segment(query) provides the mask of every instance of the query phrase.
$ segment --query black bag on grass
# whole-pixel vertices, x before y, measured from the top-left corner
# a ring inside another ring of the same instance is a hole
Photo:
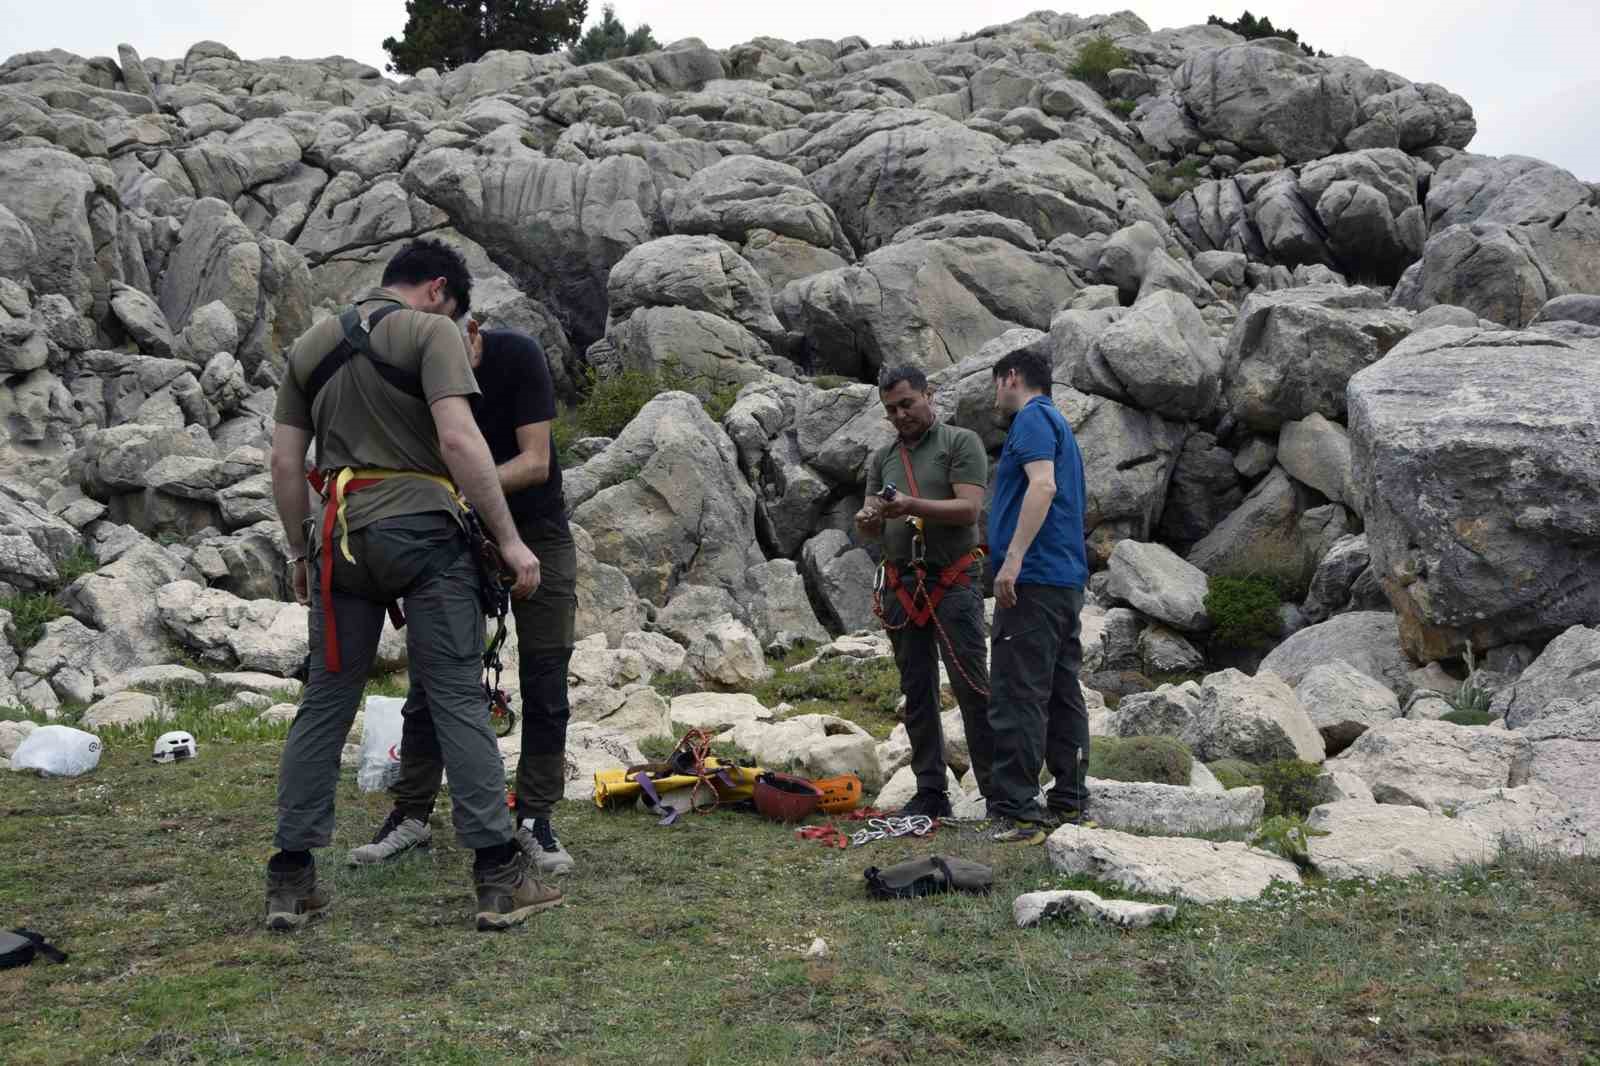
[[[61,963],[67,961],[67,955],[52,945],[40,934],[28,929],[20,927],[11,932],[0,931],[0,970],[23,966],[31,963],[37,955],[41,955],[53,962]]]
[[[908,860],[884,869],[869,867],[864,872],[868,893],[875,899],[914,898],[957,890],[975,894],[987,894],[992,888],[992,871],[990,867],[971,861],[934,855],[925,858]]]

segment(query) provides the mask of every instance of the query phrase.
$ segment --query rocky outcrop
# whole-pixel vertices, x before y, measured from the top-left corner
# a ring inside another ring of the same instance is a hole
[[[1370,785],[1376,802],[1406,804],[1448,813],[1480,790],[1491,788],[1516,787],[1527,782],[1532,751],[1528,739],[1516,733],[1487,726],[1464,727],[1445,722],[1394,719],[1366,731],[1329,766],[1355,775]]]
[[[1178,837],[1145,837],[1114,831],[1065,826],[1054,831],[1045,843],[1054,868],[1070,876],[1086,876],[1136,892],[1177,897],[1200,904],[1256,899],[1275,881],[1300,884],[1300,875],[1292,863],[1239,843],[1218,843]]]

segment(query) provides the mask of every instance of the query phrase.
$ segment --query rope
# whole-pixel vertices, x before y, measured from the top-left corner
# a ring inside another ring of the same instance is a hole
[[[675,758],[668,757],[675,769],[681,769],[697,778],[690,792],[689,807],[696,813],[704,814],[715,810],[720,803],[720,795],[710,779],[719,771],[708,770],[705,764],[711,753],[712,734],[705,729],[691,728],[680,740],[674,751],[674,757],[679,751],[687,752],[693,760],[691,765],[685,769],[679,766]],[[708,789],[712,796],[711,805],[702,808],[697,805],[697,797],[702,787]]]
[[[991,695],[989,689],[974,682],[962,663],[951,639],[939,620],[936,607],[930,607],[928,613],[938,638],[947,654],[947,659],[968,687],[986,699]],[[911,619],[909,611],[906,620],[898,625],[890,624],[882,604],[882,593],[885,582],[885,570],[880,565],[879,576],[873,593],[873,611],[888,632],[896,632],[910,627]],[[913,569],[916,574],[916,584],[911,594],[912,605],[919,610],[928,603],[927,574],[925,567],[918,566]]]

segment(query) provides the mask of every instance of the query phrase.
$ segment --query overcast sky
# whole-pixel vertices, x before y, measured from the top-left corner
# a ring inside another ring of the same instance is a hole
[[[1480,131],[1471,149],[1488,154],[1526,154],[1556,162],[1588,181],[1600,181],[1600,4],[1595,0],[1350,0],[1270,0],[1252,8],[1331,54],[1348,54],[1416,81],[1434,81],[1464,96],[1473,105]],[[131,43],[144,55],[178,59],[197,39],[218,39],[246,58],[342,54],[382,67],[387,58],[379,42],[404,27],[404,0],[271,0],[265,3],[211,0],[19,0],[0,21],[0,56],[56,46],[84,55],[114,55],[117,43]],[[731,3],[726,0],[617,0],[617,13],[629,27],[646,20],[662,43],[693,35],[720,49],[763,35],[792,39],[860,35],[877,44],[898,37],[946,38],[1025,15],[1040,6],[1040,0],[991,0],[986,4],[923,0],[817,0],[786,4]],[[1144,0],[1131,8],[1154,29],[1201,23],[1213,12],[1232,18],[1240,12],[1218,0]],[[599,16],[599,0],[591,0],[591,20]]]

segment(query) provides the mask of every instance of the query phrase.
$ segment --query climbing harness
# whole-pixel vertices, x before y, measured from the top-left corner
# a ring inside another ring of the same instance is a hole
[[[606,770],[595,773],[595,804],[603,809],[616,808],[640,797],[649,809],[661,816],[659,826],[673,826],[685,808],[703,814],[716,809],[724,802],[735,802],[752,798],[757,779],[764,771],[758,767],[738,765],[715,757],[711,751],[712,734],[702,729],[689,729],[665,762],[634,765],[620,770]],[[690,789],[687,807],[668,806],[662,799],[663,793]],[[709,802],[702,803],[700,796],[702,789],[709,791]]]
[[[909,576],[887,560],[879,566],[873,590],[873,612],[887,631],[894,632],[910,627],[923,628],[931,623],[950,663],[970,689],[987,698],[989,689],[975,682],[962,662],[951,639],[937,616],[937,608],[951,588],[970,586],[972,579],[971,570],[986,554],[983,546],[975,547],[941,571],[930,588],[928,583],[929,573],[925,557],[924,523],[920,517],[907,517],[913,531]],[[884,608],[884,592],[893,593],[904,610],[905,620],[897,625],[890,621]],[[912,495],[920,496],[908,449],[902,441],[899,446],[902,464]]]

